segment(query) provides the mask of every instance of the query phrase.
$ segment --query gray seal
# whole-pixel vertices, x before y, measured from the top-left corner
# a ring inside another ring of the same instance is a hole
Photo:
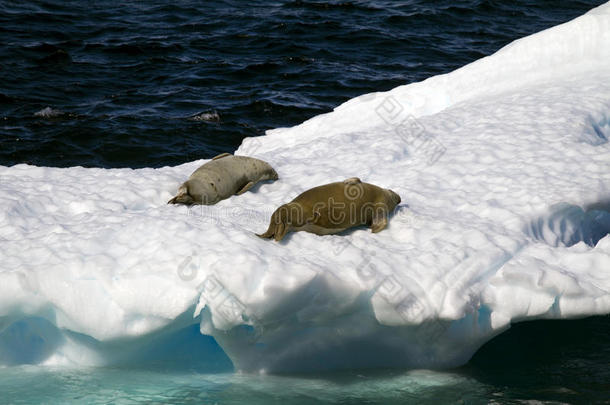
[[[272,214],[270,224],[266,232],[262,234],[256,234],[262,238],[273,238],[279,242],[289,231],[306,231],[321,235],[338,233],[352,227],[363,225],[370,225],[373,233],[379,232],[385,228],[388,222],[388,216],[401,201],[400,195],[391,190],[382,188],[372,184],[364,183],[358,178],[351,178],[341,182],[336,182],[316,187],[304,192],[288,203],[281,206]]]
[[[259,181],[268,180],[278,180],[278,174],[269,164],[259,159],[243,156],[234,156],[229,153],[224,153],[217,156],[197,169],[179,188],[176,196],[167,202],[170,204],[195,204],[212,205],[233,195],[239,195],[247,191]]]

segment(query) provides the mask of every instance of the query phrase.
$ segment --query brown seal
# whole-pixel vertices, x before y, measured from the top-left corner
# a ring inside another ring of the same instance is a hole
[[[279,242],[289,231],[308,231],[319,235],[334,234],[349,228],[362,225],[370,225],[373,233],[378,232],[385,228],[388,222],[388,215],[401,201],[400,196],[391,190],[382,188],[368,183],[363,183],[357,178],[351,178],[341,182],[331,183],[313,188],[302,193],[292,201],[281,206],[272,214],[270,224],[266,232],[257,236],[264,238],[273,238]]]
[[[267,163],[259,159],[242,156],[234,156],[228,153],[224,153],[215,157],[192,173],[188,180],[180,186],[176,196],[170,200],[167,204],[195,204],[212,205],[235,194],[239,195],[247,191],[260,180],[277,180],[278,176],[275,170]]]

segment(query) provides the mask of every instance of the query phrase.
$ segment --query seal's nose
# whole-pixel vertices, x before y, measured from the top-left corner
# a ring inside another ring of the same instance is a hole
[[[396,204],[396,205],[400,204],[401,200],[401,197],[395,192],[391,190],[389,190],[392,196],[392,198]]]

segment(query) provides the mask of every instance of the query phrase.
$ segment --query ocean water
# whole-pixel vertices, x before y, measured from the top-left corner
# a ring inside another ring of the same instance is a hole
[[[268,128],[295,125],[362,93],[385,90],[452,70],[491,53],[515,39],[576,17],[602,2],[516,2],[510,5],[497,2],[440,2],[430,5],[423,2],[251,2],[167,3],[139,2],[119,6],[112,2],[5,2],[0,3],[0,38],[2,61],[0,72],[0,165],[27,163],[52,166],[149,167],[178,164],[234,150],[245,136],[261,135]],[[602,403],[610,391],[610,353],[606,345],[610,326],[608,316],[576,321],[542,321],[519,324],[485,345],[465,367],[450,371],[356,370],[330,374],[273,376],[235,374],[228,363],[212,374],[178,363],[173,365],[79,369],[24,366],[0,369],[0,403],[380,403],[518,403],[532,399],[554,403]]]
[[[2,0],[0,10],[0,165],[27,163],[46,166],[153,167],[179,164],[235,150],[245,136],[262,135],[266,129],[293,126],[320,113],[327,112],[352,97],[374,91],[383,91],[455,69],[491,53],[514,40],[577,17],[603,1],[442,1],[286,1],[178,1],[171,3],[152,0],[118,3],[110,0],[66,1],[59,0],[33,1]]]
[[[331,373],[294,375],[266,375],[233,373],[230,369],[222,369],[222,360],[218,359],[219,370],[213,374],[177,366],[169,368],[160,366],[121,368],[61,368],[30,366],[0,368],[0,404],[56,403],[69,404],[99,403],[128,404],[160,403],[183,404],[414,404],[504,404],[538,403],[561,404],[607,403],[610,390],[610,349],[607,344],[610,325],[608,317],[592,317],[584,320],[524,322],[514,325],[511,329],[484,345],[468,364],[458,369],[443,371],[421,370],[354,370]]]

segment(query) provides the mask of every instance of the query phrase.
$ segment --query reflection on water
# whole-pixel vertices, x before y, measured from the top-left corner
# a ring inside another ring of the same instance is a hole
[[[517,403],[527,400],[547,401],[551,403],[602,403],[610,390],[610,349],[607,344],[610,328],[610,316],[570,321],[537,321],[518,324],[482,347],[467,366],[448,372],[424,370],[363,370],[311,375],[253,375],[234,373],[205,374],[172,368],[168,370],[147,368],[52,368],[25,366],[0,369],[1,403],[115,403],[120,404],[151,403],[198,404],[309,404],[315,403],[336,404],[458,404]]]

